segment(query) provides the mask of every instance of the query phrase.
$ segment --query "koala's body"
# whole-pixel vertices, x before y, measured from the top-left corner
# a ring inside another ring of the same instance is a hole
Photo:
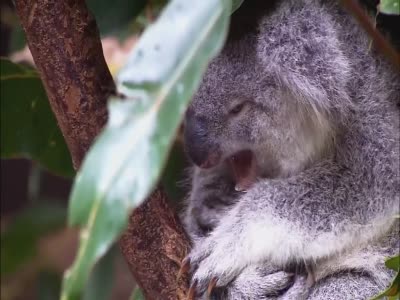
[[[232,19],[232,29],[223,51],[209,66],[203,81],[188,110],[185,121],[185,140],[187,153],[194,163],[191,192],[184,220],[194,246],[188,257],[192,266],[193,282],[199,296],[203,295],[210,281],[217,279],[213,295],[222,299],[368,299],[390,284],[393,274],[384,267],[384,259],[399,252],[399,225],[395,218],[399,211],[399,107],[400,83],[398,75],[382,57],[370,49],[368,37],[353,19],[335,1],[285,0],[268,9],[266,2],[247,0]],[[236,191],[237,173],[244,164],[249,164],[255,173],[255,178],[245,191]],[[250,153],[250,158],[240,158],[243,152]]]

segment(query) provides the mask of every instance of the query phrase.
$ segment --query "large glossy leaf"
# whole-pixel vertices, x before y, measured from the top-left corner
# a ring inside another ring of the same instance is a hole
[[[35,160],[50,171],[63,176],[72,177],[74,173],[69,152],[55,118],[50,108],[44,88],[38,75],[34,70],[11,62],[1,57],[0,62],[1,76],[0,74],[1,94],[1,157],[6,158],[23,157]]]
[[[127,64],[118,77],[118,91],[125,95],[124,99],[112,99],[109,105],[109,122],[86,157],[81,170],[76,179],[70,201],[69,214],[70,224],[83,226],[78,255],[72,267],[66,274],[63,287],[62,299],[74,299],[78,297],[91,268],[97,259],[105,253],[107,249],[125,227],[131,209],[139,205],[151,191],[161,172],[179,124],[192,95],[198,86],[202,75],[210,59],[215,56],[223,44],[227,29],[231,4],[230,0],[208,0],[198,1],[172,0],[163,12],[156,23],[148,28],[138,43]]]
[[[83,300],[109,300],[110,298],[112,287],[114,282],[115,272],[114,273],[115,260],[118,250],[116,246],[114,246],[103,256],[95,266],[91,274],[86,287],[83,294]]]

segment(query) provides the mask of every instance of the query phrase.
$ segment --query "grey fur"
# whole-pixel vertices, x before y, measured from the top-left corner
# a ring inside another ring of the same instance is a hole
[[[399,252],[399,225],[392,216],[399,213],[399,109],[400,81],[398,75],[385,60],[369,48],[368,37],[349,15],[334,1],[285,0],[271,11],[264,11],[254,27],[248,26],[238,35],[230,37],[223,51],[211,64],[189,109],[186,125],[191,127],[185,134],[189,156],[195,156],[198,161],[215,153],[219,164],[207,170],[194,167],[191,192],[184,220],[195,246],[189,255],[193,269],[193,281],[197,281],[200,296],[213,276],[218,278],[216,297],[224,299],[367,299],[388,285],[393,274],[383,266],[384,258]],[[225,163],[226,159],[238,151],[251,148],[257,159],[258,181],[246,192],[235,192],[233,179]],[[246,103],[239,113],[231,114],[230,110],[242,101]],[[312,274],[314,281],[310,287],[306,274]]]

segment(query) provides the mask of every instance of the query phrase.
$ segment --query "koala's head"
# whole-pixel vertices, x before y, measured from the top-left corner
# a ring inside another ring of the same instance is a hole
[[[259,175],[267,177],[287,176],[302,168],[322,152],[327,143],[327,138],[330,132],[328,121],[313,113],[312,108],[297,101],[292,93],[273,78],[269,76],[259,76],[257,68],[254,64],[240,64],[228,65],[225,57],[219,57],[212,64],[204,79],[203,83],[188,109],[186,115],[184,136],[186,152],[194,164],[202,168],[212,168],[226,162],[231,158],[245,151],[250,151],[255,159]]]
[[[260,21],[259,28],[237,40],[229,41],[220,55],[210,64],[202,83],[187,112],[185,120],[185,146],[187,154],[196,165],[202,168],[216,167],[230,158],[246,150],[251,152],[256,161],[259,174],[266,177],[277,177],[291,175],[303,169],[330,151],[337,119],[343,117],[351,104],[346,93],[346,86],[349,75],[349,64],[340,47],[333,24],[328,15],[321,14],[321,10],[313,11],[313,7],[296,11],[284,7],[286,1],[282,1],[283,5],[277,12]]]

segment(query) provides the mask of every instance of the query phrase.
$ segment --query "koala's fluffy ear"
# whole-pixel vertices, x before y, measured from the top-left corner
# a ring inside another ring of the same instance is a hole
[[[257,55],[266,71],[292,92],[297,100],[307,102],[316,112],[330,115],[335,114],[344,117],[351,104],[346,91],[346,86],[349,79],[350,69],[349,61],[344,52],[338,39],[330,16],[324,12],[324,8],[315,8],[315,3],[305,6],[296,5],[295,1],[282,1],[278,9],[283,13],[266,16],[260,24],[257,48]],[[282,7],[289,4],[290,8]]]

